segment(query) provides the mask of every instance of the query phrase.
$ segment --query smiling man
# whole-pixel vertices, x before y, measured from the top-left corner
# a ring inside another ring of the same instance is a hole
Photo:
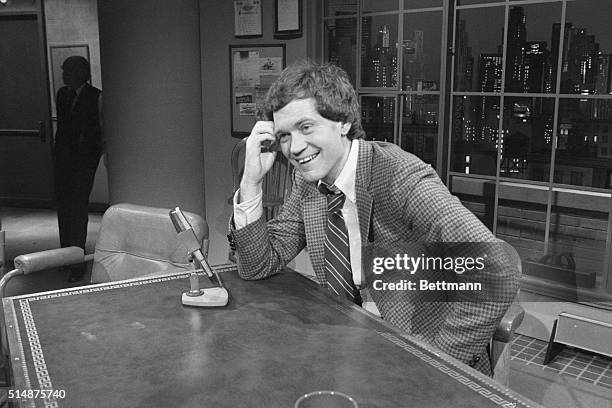
[[[372,284],[376,276],[363,261],[375,243],[387,250],[398,242],[419,243],[497,242],[492,233],[446,189],[431,166],[393,144],[365,140],[357,96],[346,73],[336,66],[303,62],[287,67],[268,91],[263,108],[265,120],[257,121],[246,143],[245,164],[240,187],[234,198],[234,215],[230,235],[236,246],[239,275],[245,279],[260,279],[277,273],[306,246],[311,259],[317,282],[339,297],[346,298],[481,371],[491,374],[486,347],[495,329],[518,289],[518,268],[510,253],[493,250],[486,260],[486,271],[479,270],[469,276],[471,280],[484,282],[502,297],[470,302],[449,302],[445,300],[453,297],[441,292],[418,303],[410,291],[376,291]],[[261,148],[269,142],[276,142],[295,169],[292,192],[276,218],[266,222],[263,215],[262,196],[262,180],[274,163],[276,153]],[[385,276],[398,282],[411,274],[402,272]]]

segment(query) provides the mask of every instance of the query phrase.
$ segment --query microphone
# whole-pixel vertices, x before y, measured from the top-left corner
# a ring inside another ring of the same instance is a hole
[[[182,293],[182,304],[190,306],[208,307],[215,306],[225,306],[228,302],[228,293],[221,280],[219,274],[210,267],[201,250],[200,245],[191,225],[179,207],[177,207],[168,213],[178,235],[178,238],[186,248],[190,256],[192,256],[199,268],[204,270],[209,279],[214,283],[213,276],[217,279],[218,286],[212,288],[200,289],[198,275],[194,271],[190,276],[190,291]]]

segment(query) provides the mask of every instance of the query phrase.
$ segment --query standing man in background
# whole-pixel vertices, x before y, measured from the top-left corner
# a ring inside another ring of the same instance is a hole
[[[91,77],[89,61],[80,56],[70,56],[62,64],[64,87],[59,89],[56,100],[57,112],[57,130],[54,141],[54,157],[55,187],[61,247],[77,246],[85,249],[87,232],[89,196],[93,185],[95,174],[103,148],[102,135],[101,90],[88,84]],[[85,263],[71,268],[68,280],[72,283],[80,281],[85,273]]]

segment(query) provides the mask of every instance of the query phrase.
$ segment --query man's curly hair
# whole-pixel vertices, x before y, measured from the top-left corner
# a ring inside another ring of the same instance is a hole
[[[259,114],[260,118],[264,120],[273,120],[273,113],[281,109],[294,100],[315,98],[317,112],[323,117],[331,121],[351,123],[351,127],[347,135],[349,139],[363,138],[364,134],[361,124],[361,114],[357,96],[346,72],[341,68],[332,64],[319,64],[306,60],[291,65],[284,69],[268,91]]]

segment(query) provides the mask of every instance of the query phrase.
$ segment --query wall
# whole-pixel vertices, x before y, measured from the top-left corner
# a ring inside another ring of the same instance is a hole
[[[286,43],[286,60],[288,64],[292,62],[306,57],[308,49],[309,28],[306,23],[307,15],[303,12],[304,33],[301,38],[283,41],[273,39],[273,0],[263,0],[263,36],[255,39],[234,38],[234,24],[233,1],[200,0],[201,20],[202,63],[204,128],[203,138],[205,159],[206,211],[211,235],[210,260],[213,264],[227,261],[228,247],[226,235],[232,208],[228,201],[232,191],[232,175],[230,165],[231,150],[238,139],[231,138],[230,117],[230,88],[229,45],[250,44],[263,44]],[[311,1],[303,1],[306,11],[306,4]]]
[[[185,210],[205,215],[202,137],[202,101],[200,57],[199,14],[198,0],[178,0],[171,2],[156,0],[134,0],[130,1],[100,1],[98,5],[102,75],[104,86],[104,112],[105,134],[107,141],[110,203],[126,202],[170,208],[179,205]]]
[[[92,77],[91,82],[93,86],[103,89],[101,78],[99,40],[97,6],[97,0],[46,0],[44,4],[45,10],[46,38],[48,47],[81,44],[87,44],[89,48],[89,56]],[[104,160],[100,160],[89,202],[98,203],[108,203],[108,181],[107,170],[104,164]],[[52,70],[49,66],[49,78],[52,83]],[[63,84],[55,84],[55,89],[59,89]],[[55,123],[54,119],[53,128],[55,132]]]
[[[45,18],[47,42],[48,46],[61,45],[82,44],[87,43],[89,47],[90,60],[92,75],[92,85],[101,88],[102,86],[100,64],[99,37],[98,27],[97,0],[45,0],[44,4],[45,10]]]

